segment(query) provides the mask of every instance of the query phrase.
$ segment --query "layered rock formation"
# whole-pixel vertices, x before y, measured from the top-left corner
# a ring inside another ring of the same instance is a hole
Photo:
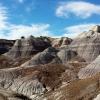
[[[36,73],[37,74],[36,72],[31,69],[27,69],[30,73],[26,72],[26,73],[22,71],[26,71],[26,69],[9,69],[7,70],[9,71],[5,70],[0,70],[0,87],[2,87],[9,90],[9,89],[18,93],[22,94],[27,95],[29,96],[34,94],[37,93],[39,94],[44,92],[45,90],[45,88],[44,88],[42,83],[39,82],[38,78],[35,77]],[[33,73],[31,72],[33,71]]]
[[[49,42],[49,40],[48,42],[45,38],[39,37],[41,38],[35,38],[32,36],[29,37],[25,39],[24,37],[16,41],[14,45],[11,50],[7,53],[5,55],[11,58],[26,57],[32,56],[33,55],[41,51],[42,51],[48,47],[50,47],[51,46]]]
[[[61,37],[63,38],[58,38],[53,40],[52,42],[52,46],[57,48],[67,46],[65,45],[69,45],[72,41],[72,39],[67,37]]]
[[[14,44],[15,41],[14,40],[10,40],[0,39],[0,54],[2,54],[8,52]]]
[[[77,56],[77,52],[74,51],[68,48],[63,48],[65,49],[61,49],[58,53],[59,54],[57,54],[59,58],[60,58],[63,63],[67,63],[67,61],[69,61],[76,56]]]
[[[33,100],[29,98],[28,97],[21,94],[15,93],[13,91],[9,91],[2,88],[0,88],[0,100]]]
[[[76,74],[73,74],[75,73],[69,70],[71,69],[66,69],[68,68],[64,66],[59,64],[57,65],[58,64],[54,65],[50,64],[48,65],[44,65],[37,67],[39,66],[34,67],[24,68],[23,67],[21,68],[17,67],[17,68],[4,69],[0,70],[0,87],[5,88],[5,89],[15,91],[15,92],[29,96],[36,95],[36,94],[39,95],[43,94],[47,91],[51,91],[55,89],[60,86],[63,82],[70,82],[76,79]]]
[[[42,52],[41,52],[37,54],[33,57],[32,58],[32,59],[25,63],[20,66],[30,66],[43,64],[52,63],[52,62],[57,63],[61,63],[61,61],[57,56],[57,52],[58,52],[55,48],[51,47],[48,48]],[[55,60],[57,61],[54,61]]]
[[[81,69],[78,74],[79,78],[82,79],[86,78],[91,77],[100,72],[100,56],[98,56],[95,60],[86,67]]]
[[[99,34],[100,30],[100,26],[94,26],[96,27],[92,27],[94,28],[90,30],[91,31],[85,32],[81,34],[76,38],[75,38],[71,44],[72,49],[76,50],[78,52],[79,56],[83,58],[88,62],[90,62],[94,60],[100,53],[100,32]]]
[[[42,37],[36,38],[32,36],[28,38],[26,38],[22,37],[21,39],[17,40],[12,48],[9,52],[0,56],[0,100],[53,100],[95,100],[99,98],[100,86],[100,55],[100,26],[95,26],[90,30],[81,34],[76,38],[72,41],[72,39],[68,38],[64,38],[58,39],[47,37]],[[31,99],[27,98],[30,97]]]

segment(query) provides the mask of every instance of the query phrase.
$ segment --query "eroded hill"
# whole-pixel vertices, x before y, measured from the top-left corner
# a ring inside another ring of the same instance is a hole
[[[100,37],[100,26],[97,25],[87,32],[79,34],[76,38],[72,39],[65,37],[61,38],[41,37],[36,38],[36,37],[31,36],[26,38],[22,37],[22,38],[17,40],[14,44],[10,45],[11,49],[5,53],[0,56],[0,100],[53,100],[99,100],[100,90]]]

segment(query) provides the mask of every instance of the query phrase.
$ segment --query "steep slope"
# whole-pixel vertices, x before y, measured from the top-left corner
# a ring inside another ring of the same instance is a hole
[[[78,74],[79,78],[82,79],[87,78],[93,76],[98,73],[100,72],[100,54],[97,58],[86,67],[81,69]]]
[[[74,51],[68,48],[63,48],[65,49],[60,49],[60,50],[57,54],[57,55],[64,64],[65,64],[73,58],[77,56],[77,52]]]
[[[42,51],[48,47],[50,47],[51,46],[49,42],[50,41],[48,41],[44,38],[41,37],[37,38],[36,38],[32,36],[29,37],[25,39],[23,36],[21,39],[17,40],[16,41],[14,45],[11,50],[7,53],[5,55],[11,58],[26,57],[32,56],[33,55],[41,51]]]
[[[28,98],[28,97],[21,94],[15,93],[13,91],[9,91],[2,88],[0,88],[0,100],[32,100]]]
[[[0,39],[0,54],[2,54],[8,52],[14,44],[15,41],[13,40]]]
[[[31,58],[32,59],[21,65],[22,66],[30,66],[43,64],[52,63],[52,61],[55,63],[61,63],[61,61],[57,56],[57,54],[58,50],[54,49],[56,48],[50,47],[44,50],[44,51],[37,54],[33,57]],[[57,61],[54,61],[55,60]]]
[[[78,52],[79,56],[83,58],[88,62],[90,62],[94,60],[100,53],[100,26],[94,26],[92,29],[87,32],[84,32],[82,33],[72,41],[71,45],[72,49],[76,50]]]
[[[0,70],[0,87],[10,90],[29,96],[36,95],[34,94],[39,95],[44,94],[46,92],[55,90],[57,88],[62,85],[63,81],[65,83],[70,82],[76,79],[77,78],[75,73],[69,69],[67,68],[69,67],[59,64],[55,64],[57,65],[51,64],[47,64],[49,65],[41,65],[33,67],[23,68],[24,67],[20,68],[14,68],[4,69]]]

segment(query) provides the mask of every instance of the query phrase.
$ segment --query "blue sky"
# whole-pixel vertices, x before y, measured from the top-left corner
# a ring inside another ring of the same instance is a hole
[[[86,31],[90,28],[97,24],[100,24],[100,0],[0,0],[0,38],[4,38],[11,39],[19,38],[23,35],[27,37],[28,36],[32,34],[32,35],[37,36],[43,35],[44,36],[61,37],[63,36],[74,37],[81,32]]]

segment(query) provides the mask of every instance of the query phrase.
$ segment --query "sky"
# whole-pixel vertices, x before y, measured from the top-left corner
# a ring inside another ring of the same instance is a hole
[[[30,35],[36,36],[43,36],[60,37],[64,37],[64,36],[73,38],[74,37],[78,35],[78,34],[82,32],[87,31],[92,27],[100,24],[100,0],[0,0],[0,38],[11,39],[16,39],[22,37],[20,36],[24,36],[26,37]]]

